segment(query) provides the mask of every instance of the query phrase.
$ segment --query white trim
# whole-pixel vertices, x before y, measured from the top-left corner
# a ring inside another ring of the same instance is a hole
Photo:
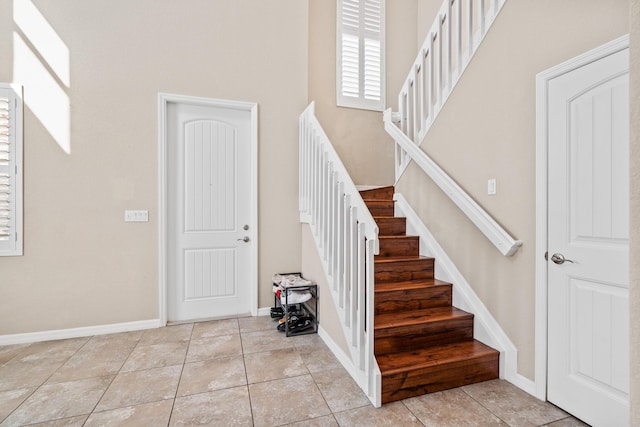
[[[548,85],[551,80],[567,73],[625,49],[629,47],[629,36],[625,35],[599,47],[562,63],[540,73],[536,77],[536,240],[535,265],[535,396],[541,399],[546,400],[547,377],[547,262],[544,256],[547,250],[547,244],[548,222],[547,218],[548,206],[548,171],[547,167],[548,153]]]
[[[400,192],[394,194],[396,216],[403,216],[407,218],[407,234],[418,235],[420,239],[420,254],[436,258],[435,273],[436,278],[453,284],[453,302],[456,307],[474,314],[474,338],[500,351],[500,377],[530,393],[531,388],[526,378],[517,373],[517,349],[460,272],[445,251],[438,243],[432,234]]]
[[[150,319],[148,320],[136,321],[120,323],[74,328],[44,331],[28,333],[5,335],[0,336],[0,345],[7,345],[27,343],[74,338],[114,333],[134,331],[157,328],[165,325],[158,319]]]
[[[0,246],[0,257],[9,256],[23,256],[23,251],[24,235],[23,231],[24,195],[23,190],[24,172],[24,118],[23,86],[18,84],[8,83],[0,83],[0,89],[6,89],[9,93],[9,104],[13,102],[13,106],[9,106],[9,150],[14,153],[9,158],[9,177],[10,196],[9,206],[13,206],[13,211],[10,212],[10,223],[9,227],[13,235],[13,241],[9,240],[3,242]],[[15,169],[11,171],[11,164],[15,165]],[[11,193],[13,193],[13,204],[11,201]],[[13,227],[11,224],[13,218]],[[12,175],[14,179],[12,183]]]
[[[535,397],[539,399],[544,401],[544,398],[540,398],[537,394],[536,382],[518,373],[516,373],[507,380],[511,383],[522,390]]]
[[[270,316],[271,311],[271,307],[262,307],[257,310],[257,316]]]
[[[423,151],[406,136],[391,120],[391,109],[387,109],[384,114],[384,127],[394,140],[439,187],[451,200],[504,256],[512,256],[522,244],[521,240],[516,240],[512,237],[442,169]]]
[[[167,321],[167,279],[166,275],[167,267],[167,225],[166,221],[167,213],[167,137],[166,133],[167,125],[167,104],[172,103],[177,103],[234,109],[247,111],[251,112],[250,170],[254,172],[251,180],[250,209],[250,226],[253,231],[253,236],[251,248],[251,258],[250,285],[252,286],[250,308],[252,317],[258,315],[258,249],[259,245],[258,214],[258,103],[188,96],[163,93],[158,93],[158,100],[158,196],[159,204],[158,209],[159,239],[159,315],[161,324],[165,325]]]

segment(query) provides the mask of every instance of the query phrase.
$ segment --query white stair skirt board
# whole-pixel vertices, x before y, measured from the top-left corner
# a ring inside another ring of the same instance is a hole
[[[74,338],[123,332],[135,331],[156,328],[164,326],[159,319],[145,320],[94,326],[54,330],[26,333],[6,335],[0,335],[0,345],[7,345],[27,343]]]
[[[435,266],[435,275],[437,279],[453,283],[453,302],[454,306],[474,314],[474,338],[500,351],[500,378],[505,379],[528,393],[537,397],[535,383],[529,379],[517,373],[517,349],[460,272],[444,250],[405,199],[401,193],[395,193],[395,215],[407,217],[407,234],[420,236],[420,255],[434,257],[436,261]]]

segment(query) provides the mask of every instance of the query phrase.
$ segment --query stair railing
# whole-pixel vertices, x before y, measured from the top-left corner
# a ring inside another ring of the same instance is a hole
[[[410,160],[414,160],[424,171],[496,247],[505,256],[512,256],[523,243],[513,238],[418,146],[422,141],[457,83],[506,0],[444,0],[442,5],[399,94],[399,113],[394,113],[388,108],[383,117],[385,130],[391,135],[396,144],[395,172],[397,181],[407,166]]]
[[[399,114],[394,114],[394,121],[399,122],[399,127],[410,140],[419,145],[435,120],[506,1],[507,0],[444,0],[436,17],[400,91],[398,98]],[[400,177],[410,159],[405,151],[397,144],[396,149],[396,180]]]
[[[398,147],[408,154],[416,163],[440,188],[493,244],[505,256],[512,256],[523,243],[519,240],[514,239],[445,172],[423,151],[408,138],[391,120],[391,110],[387,109],[384,114],[384,123],[385,129],[394,139]]]
[[[313,101],[300,116],[299,139],[299,206],[301,222],[310,224],[328,281],[336,308],[351,351],[351,366],[345,366],[375,406],[380,406],[381,392],[381,374],[374,355],[373,327],[374,299],[374,255],[379,253],[378,227],[326,134],[315,116],[315,110]]]

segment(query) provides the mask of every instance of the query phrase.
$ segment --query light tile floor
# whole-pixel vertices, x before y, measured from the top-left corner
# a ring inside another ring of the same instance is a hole
[[[0,347],[0,426],[176,426],[181,425],[244,426],[489,426],[541,426],[568,427],[585,425],[552,405],[537,400],[505,381],[497,380],[391,403],[376,410],[316,334],[288,338],[275,330],[275,323],[268,317],[253,317],[184,324],[151,330],[30,344]]]

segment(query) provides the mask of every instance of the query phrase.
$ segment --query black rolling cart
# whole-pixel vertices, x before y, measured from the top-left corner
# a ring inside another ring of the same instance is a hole
[[[274,303],[275,307],[282,307],[284,314],[284,332],[287,337],[317,333],[318,329],[318,295],[317,284],[313,282],[309,284],[298,285],[294,284],[284,284],[278,283],[274,280],[273,285],[280,290],[274,293]],[[300,272],[292,273],[279,273],[279,276],[285,277],[290,276],[297,276],[305,280]],[[299,303],[300,295],[305,293],[309,293],[311,297]]]

